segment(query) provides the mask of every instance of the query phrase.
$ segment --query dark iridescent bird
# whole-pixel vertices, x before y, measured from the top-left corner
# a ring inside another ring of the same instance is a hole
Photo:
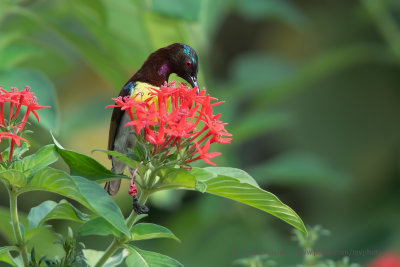
[[[170,74],[174,73],[188,82],[193,87],[198,87],[197,79],[198,65],[198,58],[196,53],[190,46],[179,43],[175,43],[168,46],[161,48],[150,55],[139,70],[126,82],[119,94],[122,97],[135,94],[142,91],[148,91],[147,87],[159,87],[168,81]],[[112,114],[109,132],[108,150],[116,151],[124,154],[133,148],[134,133],[130,127],[123,126],[129,121],[129,116],[119,108],[114,108]],[[111,195],[115,195],[118,191],[120,187],[121,179],[110,181],[105,184],[105,190]],[[126,168],[126,164],[111,156],[109,156],[112,162],[112,171],[118,174],[122,174]],[[134,197],[134,208],[137,213],[146,213],[148,210],[146,206],[140,206],[136,197]]]

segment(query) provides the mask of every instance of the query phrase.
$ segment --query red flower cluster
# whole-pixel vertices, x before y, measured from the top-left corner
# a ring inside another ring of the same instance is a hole
[[[30,91],[30,87],[26,86],[24,90],[20,91],[19,92],[16,88],[12,88],[11,91],[7,91],[0,87],[0,142],[4,139],[11,139],[9,157],[8,161],[11,161],[13,153],[14,145],[20,146],[22,141],[28,143],[28,141],[20,136],[17,135],[22,132],[30,114],[32,113],[36,118],[39,122],[39,117],[36,111],[43,108],[49,108],[49,106],[40,106],[37,102],[37,100],[33,92]],[[22,107],[26,107],[26,110],[21,121],[17,121],[21,108]],[[9,110],[8,114],[4,114],[6,103],[9,103]],[[4,161],[0,152],[0,159],[3,163]]]
[[[400,267],[400,255],[392,252],[388,252],[377,258],[370,263],[365,266],[367,267]]]
[[[145,140],[149,143],[153,145],[152,154],[161,153],[168,155],[172,148],[176,147],[179,152],[184,151],[183,161],[180,163],[184,164],[201,159],[212,165],[217,165],[209,160],[221,154],[218,152],[208,152],[211,143],[229,144],[232,139],[225,128],[226,123],[219,121],[221,114],[213,115],[213,107],[224,102],[213,102],[219,99],[210,97],[204,89],[197,94],[197,88],[192,89],[180,83],[176,88],[174,82],[157,88],[150,88],[150,93],[145,98],[143,92],[139,92],[131,96],[114,98],[116,103],[107,107],[118,107],[125,111],[132,120],[125,125],[133,127],[137,135],[143,135]]]

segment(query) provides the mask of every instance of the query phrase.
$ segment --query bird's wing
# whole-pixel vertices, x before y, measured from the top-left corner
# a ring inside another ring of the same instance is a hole
[[[108,149],[110,151],[114,150],[114,143],[121,120],[125,111],[121,110],[119,107],[115,107],[113,110],[111,118],[110,126],[109,130]],[[123,88],[118,95],[122,97],[122,98],[131,94],[134,89],[134,83],[132,82],[128,82]],[[111,159],[111,155],[107,156]]]
[[[141,82],[135,82],[129,81],[123,88],[120,92],[118,96],[124,97],[130,95],[136,94],[140,92],[144,94],[139,96],[143,99],[148,97],[151,90],[150,88],[158,88],[151,85],[147,83]],[[119,107],[114,108],[112,113],[110,127],[109,131],[108,148],[110,151],[114,150],[114,142],[123,116],[125,111],[121,110]],[[109,155],[109,160],[112,157]]]

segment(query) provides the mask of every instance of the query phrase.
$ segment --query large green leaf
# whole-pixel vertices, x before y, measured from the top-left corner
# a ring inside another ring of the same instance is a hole
[[[253,178],[244,171],[232,168],[209,167],[204,169],[198,168],[194,168],[190,171],[182,169],[175,169],[168,172],[163,176],[158,186],[157,190],[172,189],[187,189],[196,190],[213,194],[231,199],[248,205],[269,213],[286,222],[303,232],[308,233],[301,219],[291,208],[284,204],[273,194],[262,189],[258,186]]]
[[[23,172],[27,177],[35,173],[39,170],[53,163],[58,160],[58,155],[56,152],[54,143],[43,147],[35,153],[22,159],[23,160],[16,161],[12,164],[12,168],[19,171]]]
[[[0,174],[0,180],[7,185],[10,184],[17,187],[22,187],[26,185],[27,181],[27,179],[23,173],[19,171],[10,169],[10,170],[1,171]]]
[[[126,259],[126,266],[150,267],[154,266],[173,267],[183,266],[181,263],[174,259],[164,255],[154,252],[142,250],[136,247],[131,245],[127,245],[128,251],[129,249],[130,255]]]
[[[129,235],[129,231],[125,223],[124,218],[120,209],[107,193],[101,186],[94,182],[86,179],[79,176],[72,176],[73,180],[79,189],[81,193],[89,203],[91,207],[92,211],[96,212],[97,214],[101,216],[121,232],[126,235]]]
[[[30,86],[35,94],[37,98],[40,105],[47,106],[51,106],[51,108],[39,110],[38,113],[40,117],[40,125],[48,129],[52,129],[56,131],[58,126],[58,106],[57,102],[56,93],[53,85],[49,79],[41,73],[32,70],[24,69],[11,69],[9,70],[0,70],[0,84],[4,89],[8,90],[12,87],[16,87],[20,90],[24,89],[26,86]]]
[[[103,236],[112,235],[116,237],[120,237],[120,232],[112,225],[102,217],[96,217],[83,224],[78,230],[78,235],[82,236],[93,235],[98,235]]]
[[[29,229],[35,228],[41,225],[46,221],[53,219],[63,219],[75,221],[79,222],[83,222],[87,220],[88,216],[87,214],[83,213],[77,209],[71,204],[66,201],[67,200],[62,200],[58,203],[54,202],[55,201],[48,200],[35,207],[31,209],[28,215]]]
[[[69,175],[63,171],[58,170],[48,167],[46,167],[39,171],[29,179],[28,184],[18,193],[22,193],[35,190],[49,191],[55,193],[62,195],[75,200],[86,206],[90,206],[80,192],[77,186]]]
[[[90,157],[80,153],[65,149],[53,138],[56,146],[56,150],[66,163],[69,166],[71,175],[82,176],[86,178],[100,183],[110,180],[114,178],[129,178],[124,175],[119,175],[112,172],[104,167],[104,166],[94,159]]]
[[[238,180],[242,183],[247,183],[252,185],[256,187],[260,187],[259,186],[253,177],[252,177],[246,172],[240,169],[227,167],[206,167],[204,169],[218,176],[219,175],[233,177]],[[202,180],[207,180],[207,179],[204,175],[199,178],[197,177],[195,178]]]
[[[27,184],[20,192],[21,193],[33,190],[42,190],[57,193],[75,200],[88,208],[96,214],[103,217],[106,220],[122,233],[129,235],[129,232],[125,224],[123,216],[119,208],[101,186],[94,182],[78,176],[69,176],[67,173],[47,167],[36,173]]]
[[[181,241],[170,231],[170,230],[165,227],[156,224],[148,223],[137,223],[131,230],[132,236],[132,240],[142,240],[158,238],[170,238],[174,239],[179,242]]]

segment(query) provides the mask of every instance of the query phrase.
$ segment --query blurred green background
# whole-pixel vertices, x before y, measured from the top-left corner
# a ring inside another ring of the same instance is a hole
[[[53,130],[61,143],[67,148],[88,154],[95,148],[106,149],[111,110],[105,108],[118,93],[125,81],[137,70],[152,51],[174,42],[182,42],[190,45],[198,52],[200,64],[199,83],[212,95],[226,101],[218,110],[234,138],[232,145],[214,148],[224,154],[215,160],[219,165],[242,168],[251,174],[263,188],[275,194],[298,213],[307,225],[320,224],[331,231],[331,236],[320,240],[316,250],[376,249],[382,252],[400,249],[400,165],[399,152],[400,123],[400,2],[395,0],[368,0],[362,1],[340,0],[201,0],[100,0],[0,0],[0,85],[5,88],[31,86],[41,104],[51,103],[53,109],[40,111],[42,126],[33,125],[32,143],[34,148],[51,142],[49,129]],[[251,256],[240,251],[285,250],[298,249],[292,239],[291,227],[274,217],[252,208],[227,200],[194,192],[171,192],[157,195],[152,199],[150,216],[145,220],[165,225],[183,241],[159,240],[142,242],[138,246],[174,257],[187,266],[231,266],[235,259]],[[1,246],[11,242],[7,217],[8,201],[5,189],[1,186],[0,201]],[[45,200],[60,198],[49,193],[29,193],[21,198],[20,209],[26,211]],[[56,246],[48,247],[51,237],[39,237],[38,253],[53,255],[61,250]],[[82,239],[88,248],[103,249],[111,242],[108,238],[93,237]],[[301,256],[272,255],[278,266],[293,265],[301,262]],[[121,192],[115,199],[127,215],[130,211],[131,197]],[[376,256],[351,257],[351,261],[365,264]],[[104,154],[94,153],[94,157],[105,165],[111,166]],[[66,223],[54,221],[55,230],[66,233]]]

